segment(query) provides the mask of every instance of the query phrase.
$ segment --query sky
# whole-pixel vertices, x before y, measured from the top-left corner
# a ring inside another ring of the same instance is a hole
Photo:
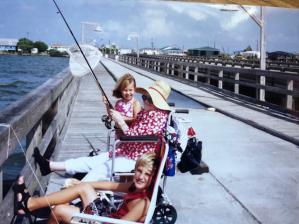
[[[122,48],[136,48],[136,43],[135,39],[128,40],[128,36],[133,33],[139,35],[139,48],[152,47],[159,48],[167,46],[174,46],[186,49],[208,46],[217,48],[228,53],[244,49],[250,45],[253,50],[257,50],[259,45],[260,28],[244,11],[233,5],[224,5],[178,2],[151,0],[56,0],[61,10],[77,39],[81,41],[81,22],[90,22],[99,23],[102,28],[102,32],[95,32],[93,26],[86,25],[84,34],[87,42],[92,42],[98,45],[113,43]],[[34,41],[41,40],[50,45],[57,43],[65,45],[75,45],[74,41],[56,8],[52,0],[1,0],[0,9],[0,38],[13,38],[18,39],[25,37]],[[278,51],[299,52],[299,9],[291,9],[264,7],[265,21],[266,47],[267,52]],[[246,6],[247,10],[254,15],[259,17],[260,8]],[[219,9],[240,9],[237,11],[226,12]]]

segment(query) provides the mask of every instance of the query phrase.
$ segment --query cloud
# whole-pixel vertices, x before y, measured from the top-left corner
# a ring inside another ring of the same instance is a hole
[[[167,14],[162,10],[150,9],[146,9],[144,13],[144,17],[147,18],[152,18],[148,20],[144,20],[144,27],[142,31],[142,35],[145,36],[165,37],[171,36],[174,30],[175,30],[175,26],[173,22],[171,20],[167,20]]]
[[[207,19],[208,17],[209,12],[204,12],[203,8],[202,8],[201,4],[182,3],[173,4],[169,3],[170,4],[167,4],[169,8],[176,12],[180,14],[183,14],[191,18],[196,21],[203,21]]]
[[[231,12],[232,15],[225,19],[221,20],[220,25],[223,30],[228,31],[232,30],[239,26],[240,24],[252,19],[250,17],[243,9],[240,8],[239,11],[233,12]],[[247,9],[249,14],[254,15],[256,15],[257,8],[255,7],[249,7],[251,8]]]

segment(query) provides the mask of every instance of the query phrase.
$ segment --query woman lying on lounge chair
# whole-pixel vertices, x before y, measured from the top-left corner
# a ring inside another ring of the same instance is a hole
[[[41,197],[31,197],[26,188],[25,185],[23,176],[19,177],[17,182],[14,187],[15,197],[15,203],[17,206],[18,214],[30,214],[38,216],[38,213],[32,213],[36,210],[49,206],[55,206],[52,210],[52,214],[47,223],[55,223],[60,222],[65,223],[69,223],[74,214],[80,212],[80,208],[67,204],[77,198],[81,198],[83,205],[83,213],[98,215],[103,214],[100,210],[101,205],[99,203],[98,197],[95,190],[108,190],[126,193],[124,197],[124,202],[120,208],[116,212],[109,214],[109,217],[133,221],[144,222],[149,207],[152,190],[155,171],[158,169],[159,163],[155,153],[148,153],[142,155],[136,162],[133,181],[128,183],[121,183],[100,181],[96,182],[83,182],[69,188]]]

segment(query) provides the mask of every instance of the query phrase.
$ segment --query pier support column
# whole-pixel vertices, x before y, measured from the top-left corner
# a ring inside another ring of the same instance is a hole
[[[218,88],[221,89],[223,88],[223,82],[220,78],[218,81]],[[223,70],[219,71],[218,77],[221,78],[223,78]]]
[[[158,72],[160,72],[160,62],[158,62]]]
[[[234,92],[235,94],[239,94],[239,83],[235,83],[238,81],[239,81],[239,73],[235,73],[235,79],[234,77],[235,82],[234,87]]]
[[[292,110],[293,108],[293,96],[291,95],[287,95],[287,109],[288,109]],[[292,91],[293,91],[293,82],[294,84],[293,80],[288,80],[287,86],[287,90]]]
[[[259,100],[264,102],[265,100],[265,89],[259,89]],[[265,76],[260,76],[260,84],[261,86],[265,86],[266,82],[266,80]]]
[[[207,70],[207,74],[208,76],[206,80],[206,82],[209,86],[210,84],[210,70]]]
[[[166,63],[166,74],[169,75],[169,63]]]
[[[189,66],[186,66],[186,68],[185,79],[189,80]]]
[[[171,75],[174,76],[174,74],[175,64],[172,64],[172,66]]]
[[[194,72],[194,82],[198,82],[198,67],[195,67]]]

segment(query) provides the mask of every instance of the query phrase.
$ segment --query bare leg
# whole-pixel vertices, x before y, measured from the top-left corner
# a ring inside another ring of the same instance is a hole
[[[51,205],[59,205],[71,202],[72,201],[77,198],[81,198],[84,207],[85,207],[91,202],[95,199],[97,198],[96,192],[95,192],[94,188],[87,183],[82,183],[77,185],[57,192],[41,197],[33,197],[29,198],[27,205],[29,210],[31,211]]]
[[[76,213],[80,212],[80,209],[74,206],[70,205],[58,205],[54,207],[52,211],[53,211],[50,218],[48,220],[48,224],[57,224],[57,220],[60,224],[60,222],[66,223],[70,223],[72,216]]]

